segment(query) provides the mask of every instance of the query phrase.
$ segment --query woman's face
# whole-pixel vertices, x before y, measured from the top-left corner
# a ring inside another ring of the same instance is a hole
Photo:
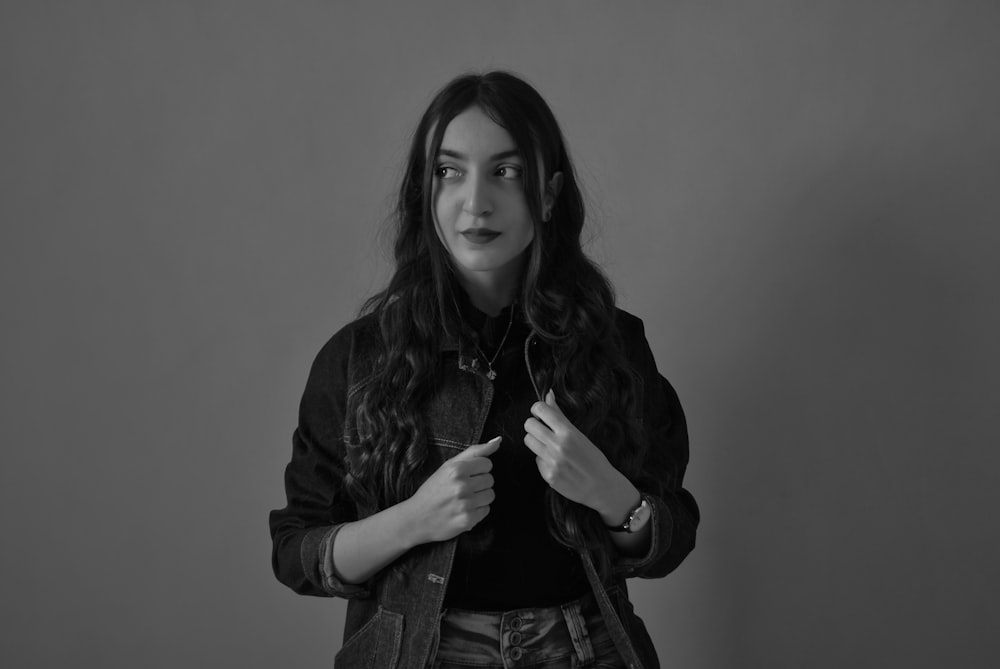
[[[534,228],[524,189],[524,168],[516,145],[508,132],[493,121],[479,107],[472,107],[457,115],[446,127],[434,166],[433,192],[435,221],[439,237],[454,260],[457,269],[466,279],[485,279],[475,273],[491,273],[499,275],[518,270],[521,257],[534,238]]]

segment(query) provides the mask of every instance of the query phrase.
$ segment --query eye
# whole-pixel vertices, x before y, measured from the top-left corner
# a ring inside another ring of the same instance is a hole
[[[437,165],[434,170],[434,176],[439,179],[448,180],[459,177],[461,174],[458,169],[451,166],[441,165]]]
[[[523,172],[523,168],[517,165],[502,165],[496,170],[496,174],[502,178],[508,180],[516,180],[521,179]]]

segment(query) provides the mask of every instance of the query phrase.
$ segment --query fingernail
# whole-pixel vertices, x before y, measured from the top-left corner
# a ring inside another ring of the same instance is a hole
[[[498,435],[489,441],[488,443],[493,443],[498,441],[502,439],[502,435]]]

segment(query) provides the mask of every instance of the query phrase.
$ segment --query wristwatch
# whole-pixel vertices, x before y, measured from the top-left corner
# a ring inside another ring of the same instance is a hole
[[[621,526],[606,526],[609,531],[616,532],[635,533],[642,529],[646,524],[650,518],[651,514],[650,506],[645,497],[641,496],[639,504],[635,508],[631,510],[627,519]]]

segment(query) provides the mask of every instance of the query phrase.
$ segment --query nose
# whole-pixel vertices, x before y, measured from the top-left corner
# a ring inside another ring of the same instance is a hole
[[[463,211],[468,214],[475,217],[484,217],[490,215],[493,210],[492,200],[489,190],[489,186],[483,178],[473,177],[467,179],[465,184],[466,190],[464,194]]]

